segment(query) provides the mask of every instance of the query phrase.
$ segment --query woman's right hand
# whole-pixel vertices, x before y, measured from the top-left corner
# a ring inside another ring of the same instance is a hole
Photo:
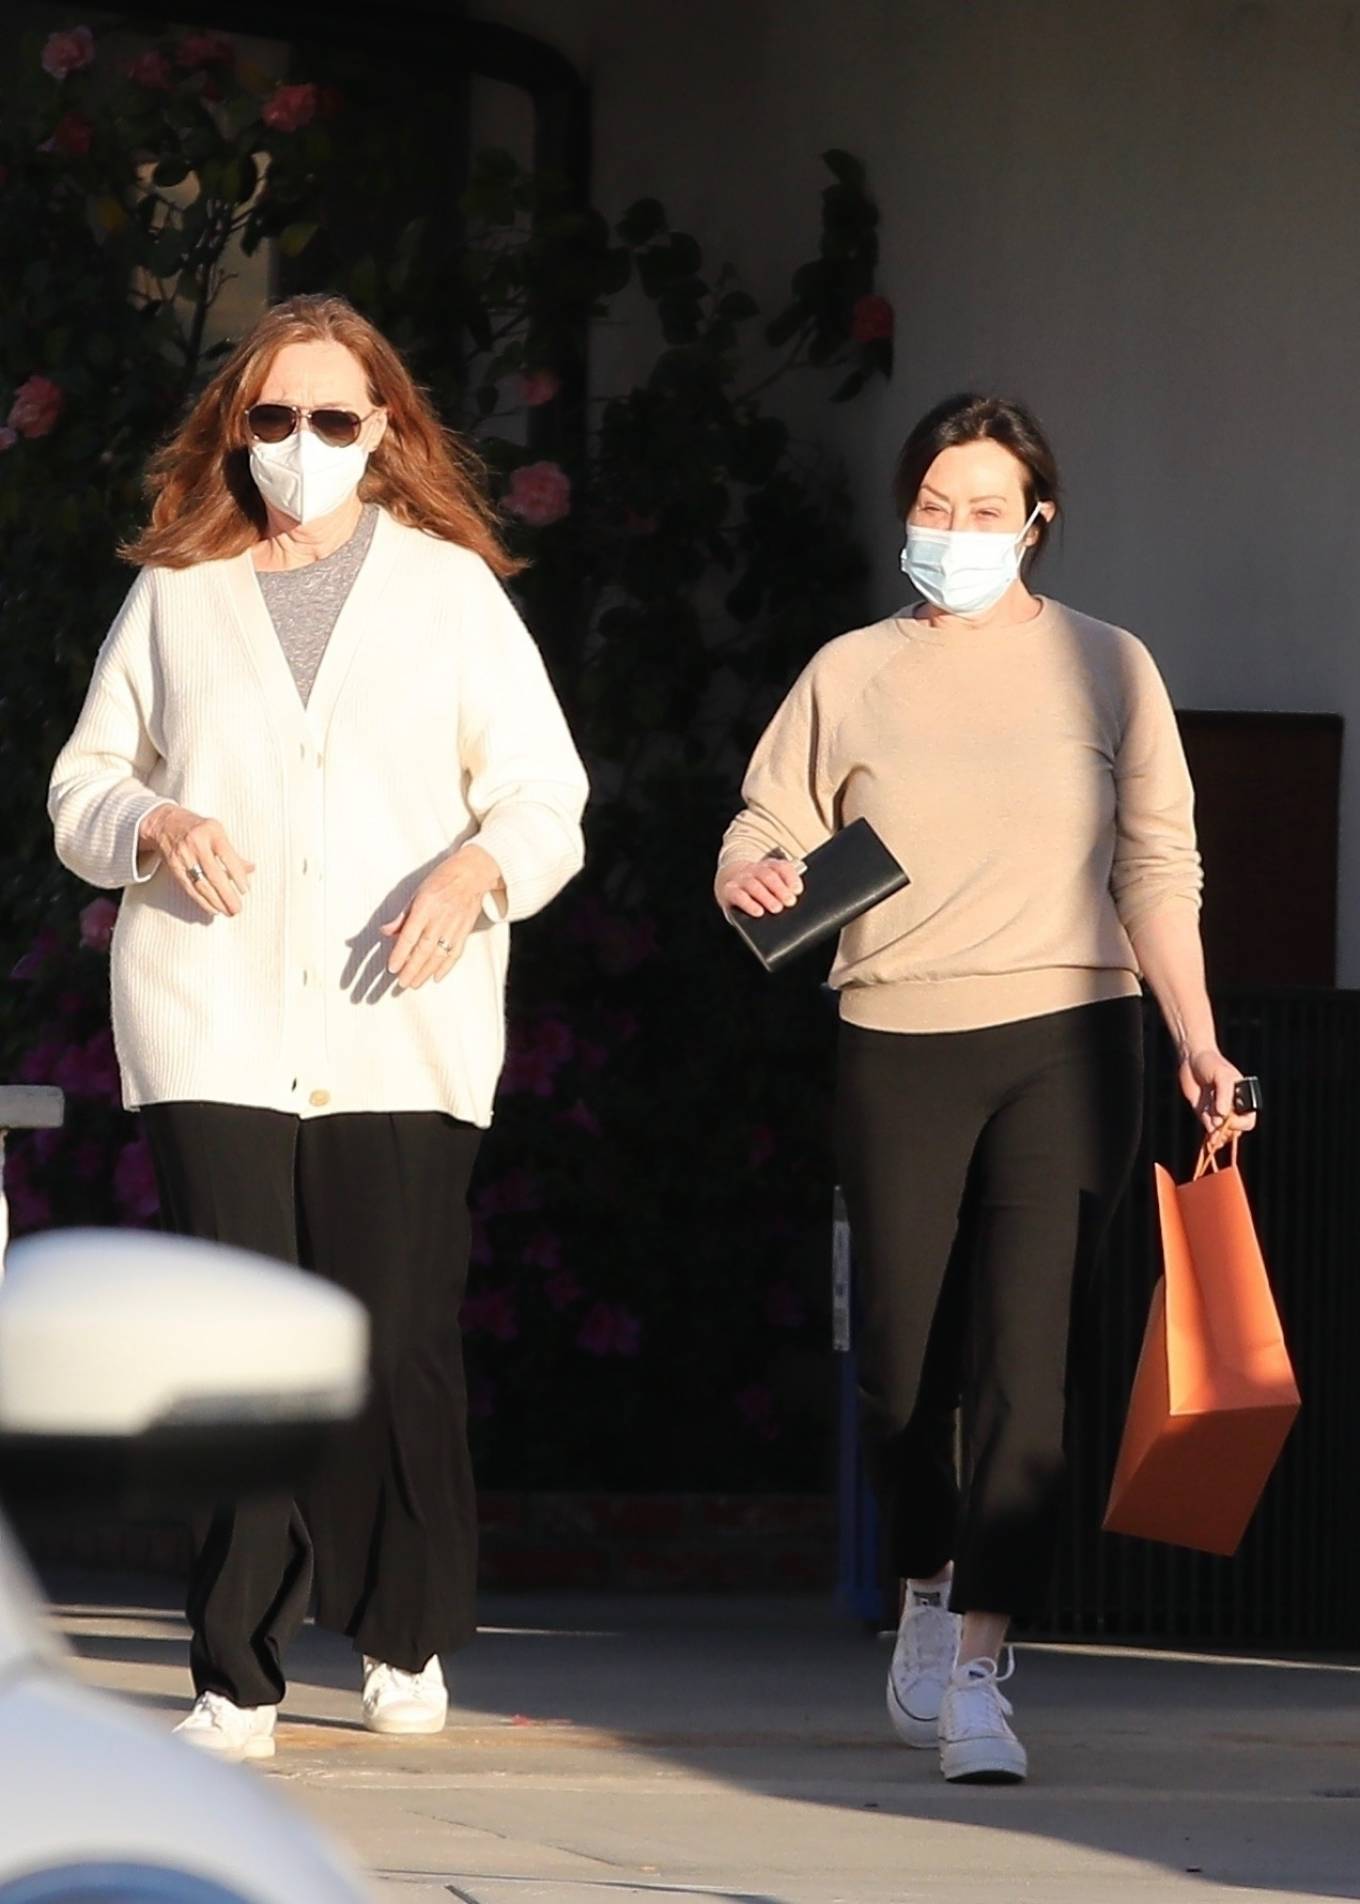
[[[220,823],[177,805],[167,805],[155,809],[141,821],[138,833],[139,849],[156,853],[176,881],[208,916],[238,915],[254,865],[238,856]],[[191,869],[196,869],[199,877],[191,877]]]
[[[768,857],[758,861],[735,864],[724,869],[717,882],[716,893],[720,905],[725,912],[741,911],[755,918],[794,906],[803,890],[803,874],[805,867],[802,861]]]

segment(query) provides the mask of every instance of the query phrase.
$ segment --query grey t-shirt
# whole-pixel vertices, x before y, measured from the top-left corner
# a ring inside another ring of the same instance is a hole
[[[377,518],[377,506],[371,503],[364,506],[360,520],[352,536],[329,556],[295,569],[279,571],[256,571],[261,592],[305,707],[308,702],[322,658],[336,622],[369,550]]]

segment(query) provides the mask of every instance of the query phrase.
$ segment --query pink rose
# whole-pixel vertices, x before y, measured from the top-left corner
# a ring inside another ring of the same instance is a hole
[[[159,1198],[150,1148],[144,1137],[138,1136],[125,1145],[120,1152],[114,1170],[113,1183],[115,1196],[125,1215],[139,1221],[145,1221],[154,1217],[159,1209]]]
[[[582,1288],[571,1270],[562,1270],[547,1279],[544,1285],[544,1294],[551,1307],[556,1311],[560,1312],[568,1307],[582,1295]]]
[[[511,479],[505,503],[508,512],[517,516],[532,528],[545,528],[563,519],[570,513],[572,492],[570,479],[560,466],[549,460],[516,468]]]
[[[199,32],[187,35],[180,43],[176,52],[177,61],[184,69],[231,63],[234,56],[234,43],[224,35],[214,32]]]
[[[80,943],[86,948],[101,952],[108,952],[119,908],[113,900],[101,896],[90,903],[80,912]]]
[[[7,451],[13,447],[18,441],[17,431],[7,425],[0,427],[0,453]]]
[[[461,1314],[462,1327],[466,1333],[483,1332],[502,1342],[514,1341],[519,1333],[518,1316],[512,1293],[508,1288],[503,1287],[470,1295],[465,1300]]]
[[[528,408],[540,407],[554,400],[560,391],[561,385],[559,376],[553,370],[541,369],[522,375],[519,380],[519,391],[521,399]]]
[[[53,32],[46,41],[41,57],[42,69],[57,81],[64,80],[69,74],[91,66],[95,57],[95,43],[91,29],[86,25]]]
[[[89,152],[93,143],[94,128],[91,122],[82,115],[74,111],[63,114],[50,137],[38,149],[45,154],[76,158],[85,157]]]
[[[159,50],[147,49],[127,62],[124,69],[126,77],[132,82],[149,90],[169,90],[173,83],[173,69],[167,56]]]
[[[46,376],[34,373],[17,390],[7,419],[9,426],[26,438],[41,438],[54,430],[62,411],[64,399],[61,388]]]
[[[265,125],[277,132],[291,133],[304,128],[315,119],[319,106],[318,87],[312,83],[279,86],[262,108],[261,117]]]
[[[586,1352],[599,1357],[616,1356],[630,1357],[638,1354],[641,1335],[641,1321],[620,1305],[598,1302],[592,1306],[577,1337],[577,1345]]]
[[[869,294],[859,298],[852,309],[851,334],[854,343],[865,344],[889,338],[893,335],[895,320],[893,305],[881,295]]]

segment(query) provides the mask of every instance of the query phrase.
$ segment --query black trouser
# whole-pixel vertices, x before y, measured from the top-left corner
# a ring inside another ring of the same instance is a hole
[[[859,1307],[858,1353],[863,1443],[881,1505],[892,1564],[902,1578],[932,1578],[954,1561],[954,1609],[1023,1615],[1041,1610],[1049,1587],[1065,1474],[1064,1440],[1071,1315],[1130,1172],[1142,1122],[1142,1013],[1137,999],[1118,999],[1014,1024],[949,1034],[895,1034],[841,1025],[837,1106],[838,1167],[854,1238]],[[958,1474],[956,1429],[961,1401],[967,1432],[962,1491]]]
[[[476,1505],[468,1446],[460,1322],[469,1253],[468,1184],[481,1132],[440,1113],[344,1114],[309,1120],[259,1108],[181,1101],[147,1107],[142,1114],[156,1164],[165,1229],[229,1243],[309,1268],[359,1297],[371,1315],[373,1391],[365,1415],[336,1438],[329,1458],[302,1500],[263,1499],[223,1506],[199,1528],[188,1602],[195,1689],[221,1691],[242,1707],[276,1703],[285,1691],[282,1654],[306,1615],[315,1581],[318,1621],[353,1638],[357,1650],[409,1671],[466,1642],[475,1631]]]

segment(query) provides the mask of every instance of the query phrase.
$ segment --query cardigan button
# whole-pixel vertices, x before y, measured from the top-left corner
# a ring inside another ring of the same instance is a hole
[[[331,1095],[328,1090],[318,1089],[311,1092],[309,1101],[313,1107],[322,1108],[329,1103]]]

